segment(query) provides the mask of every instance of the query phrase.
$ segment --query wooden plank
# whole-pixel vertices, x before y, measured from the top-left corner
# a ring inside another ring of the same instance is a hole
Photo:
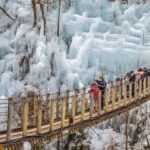
[[[48,122],[50,118],[50,93],[47,93],[46,98],[46,122]]]
[[[112,106],[113,94],[114,90],[113,92],[114,85],[113,81],[110,81],[110,85],[109,90],[110,91],[109,94],[108,104],[111,104]]]
[[[120,92],[121,96],[120,94],[122,100],[123,94],[123,79],[121,79],[120,84]]]
[[[61,94],[59,90],[57,93],[57,98],[56,102],[57,100],[56,105],[56,118],[59,119],[60,117],[60,98]]]
[[[139,92],[138,96],[140,96],[141,98],[142,94],[142,80],[140,78],[139,83]]]
[[[122,95],[121,91],[121,87],[119,85],[119,93],[118,102],[118,106],[120,106],[121,102]]]
[[[27,132],[28,120],[28,111],[29,103],[29,99],[24,97],[23,99],[24,103],[23,114],[23,136],[27,136]]]
[[[94,94],[92,93],[90,93],[90,115],[91,119],[93,116],[94,104]]]
[[[34,105],[34,121],[33,119],[34,123],[35,128],[37,124],[37,118],[38,104],[38,95],[34,93],[33,101]]]
[[[61,127],[64,127],[65,123],[65,119],[66,109],[66,97],[63,97],[62,104],[62,110],[61,123]]]
[[[73,118],[72,122],[74,123],[76,110],[76,99],[74,95],[72,97],[72,120]]]
[[[138,90],[138,85],[136,84],[138,84],[136,80],[134,83],[134,99],[137,99],[138,95],[137,88]]]
[[[38,134],[41,133],[42,117],[42,104],[41,100],[38,100],[38,110],[37,123],[37,132]]]
[[[83,88],[82,92],[82,96],[81,107],[81,120],[84,120],[85,108],[85,100],[86,102],[85,98],[86,88]]]
[[[98,113],[101,114],[101,103],[102,97],[102,93],[103,92],[99,91],[98,102]]]
[[[112,89],[112,111],[114,109],[116,96],[116,89],[115,85]]]
[[[50,130],[53,130],[54,124],[54,108],[55,102],[53,98],[51,101],[50,115]]]
[[[104,101],[105,99],[105,112],[109,111],[108,110],[108,89],[106,89],[105,92]]]
[[[12,122],[13,108],[13,100],[14,99],[10,98],[8,100],[8,111],[7,124],[7,141],[10,141],[11,140],[12,128]]]
[[[134,83],[130,82],[129,87],[129,101],[133,100],[132,99],[132,84]]]
[[[148,93],[150,93],[150,76],[148,76]]]
[[[124,84],[124,104],[126,104],[127,98],[127,86],[125,82]]]
[[[78,111],[78,90],[76,88],[74,92],[75,92],[75,98],[76,100],[75,99],[76,103],[76,115]]]
[[[145,76],[143,83],[143,94],[145,97],[146,93],[146,78]]]
[[[70,93],[69,95],[70,91],[68,89],[66,92],[66,114],[68,117],[69,113],[69,97]]]

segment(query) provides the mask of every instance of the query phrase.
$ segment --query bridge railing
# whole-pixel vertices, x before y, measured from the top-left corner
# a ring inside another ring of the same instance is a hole
[[[6,136],[3,140],[9,141],[15,138],[15,133],[18,132],[18,136],[24,137],[29,136],[28,129],[33,129],[34,134],[38,134],[43,133],[44,127],[45,125],[48,131],[52,131],[58,128],[62,128],[69,125],[85,120],[90,119],[96,116],[101,115],[110,111],[112,111],[122,106],[126,105],[135,100],[139,100],[149,94],[150,94],[150,77],[146,77],[139,80],[132,82],[122,80],[114,83],[112,81],[109,85],[109,88],[105,88],[104,96],[101,91],[99,93],[98,100],[94,100],[93,93],[88,93],[88,89],[84,88],[80,91],[76,89],[73,93],[67,90],[65,94],[61,94],[61,91],[57,92],[56,96],[54,97],[49,93],[45,96],[41,96],[34,93],[30,94],[26,97],[23,97],[19,100],[9,98],[8,103],[7,120],[6,118],[7,124],[7,130],[2,132],[6,132]]]

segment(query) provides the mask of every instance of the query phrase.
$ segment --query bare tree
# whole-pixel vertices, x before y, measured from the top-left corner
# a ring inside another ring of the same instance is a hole
[[[9,18],[14,21],[15,21],[15,19],[9,15],[5,9],[1,6],[0,5],[0,10]]]
[[[68,0],[68,4],[70,8],[71,6],[71,0]]]
[[[49,5],[51,4],[51,0],[47,0],[46,3],[47,1],[47,12],[49,9]]]
[[[32,6],[34,19],[33,24],[33,26],[34,28],[37,24],[37,19],[36,8],[36,4],[35,0],[32,0]]]
[[[42,15],[43,23],[44,29],[43,33],[44,31],[44,36],[46,32],[46,19],[44,13],[44,8],[42,2],[41,4],[41,0],[38,0],[38,4],[39,3]]]
[[[58,12],[58,16],[57,27],[57,35],[59,38],[60,32],[60,17],[61,5],[61,0],[59,0]]]
[[[44,5],[41,0],[38,0],[37,2],[40,6],[40,8],[42,15],[44,29],[43,30],[44,36],[46,32],[46,19],[44,13],[44,6],[42,5]],[[34,19],[33,24],[33,26],[34,28],[37,24],[37,13],[36,0],[32,0],[32,6]]]

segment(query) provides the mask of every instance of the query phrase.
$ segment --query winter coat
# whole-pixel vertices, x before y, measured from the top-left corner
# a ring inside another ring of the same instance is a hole
[[[96,80],[96,81],[98,85],[99,90],[104,91],[106,87],[106,83],[105,80]]]
[[[92,84],[88,92],[89,93],[93,93],[94,95],[94,100],[97,100],[98,99],[99,89],[97,84],[95,83],[93,84]]]
[[[135,82],[136,78],[136,74],[134,73],[132,73],[129,79],[130,82]]]

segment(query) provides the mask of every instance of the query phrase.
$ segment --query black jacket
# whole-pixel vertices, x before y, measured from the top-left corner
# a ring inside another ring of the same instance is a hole
[[[100,90],[104,91],[106,87],[106,83],[105,80],[96,80],[97,84],[98,84],[99,90]]]

